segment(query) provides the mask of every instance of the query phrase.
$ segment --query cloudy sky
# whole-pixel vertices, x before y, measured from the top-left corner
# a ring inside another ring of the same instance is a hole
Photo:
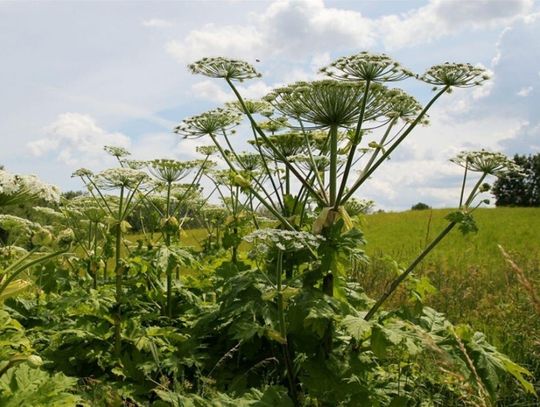
[[[0,1],[0,48],[4,51],[0,68],[0,163],[12,172],[33,173],[65,189],[81,189],[81,185],[69,175],[80,166],[100,171],[113,163],[101,151],[104,144],[128,147],[136,158],[194,158],[197,142],[182,140],[170,130],[184,118],[220,105],[232,98],[221,82],[189,74],[185,65],[203,56],[229,56],[253,62],[264,78],[244,83],[240,90],[248,97],[260,97],[279,84],[316,77],[317,69],[337,57],[364,51],[385,52],[418,74],[433,65],[448,61],[480,64],[493,73],[489,84],[480,88],[459,90],[442,98],[431,112],[431,126],[417,130],[359,193],[360,197],[374,199],[380,209],[404,209],[421,200],[436,207],[456,206],[460,171],[447,162],[459,150],[485,148],[511,154],[540,153],[540,4],[532,0],[350,0],[278,0],[274,1],[196,0],[171,2],[73,1]],[[425,104],[431,96],[430,86],[411,80],[399,83]]]

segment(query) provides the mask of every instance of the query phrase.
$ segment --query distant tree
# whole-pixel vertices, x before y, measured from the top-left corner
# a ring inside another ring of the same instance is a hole
[[[515,155],[514,160],[517,164],[523,167],[523,172],[511,172],[498,178],[493,186],[492,191],[496,199],[496,206],[509,206],[536,207],[540,206],[540,152],[539,154],[526,156],[524,155]]]
[[[419,202],[411,207],[411,210],[423,210],[430,209],[431,207],[425,203]]]

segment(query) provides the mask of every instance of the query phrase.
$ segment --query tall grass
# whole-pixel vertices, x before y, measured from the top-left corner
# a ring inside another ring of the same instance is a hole
[[[540,374],[540,320],[532,301],[531,288],[537,296],[540,285],[540,208],[492,208],[477,210],[474,215],[479,229],[478,233],[463,236],[456,229],[421,263],[416,272],[416,277],[427,276],[437,290],[428,297],[427,303],[446,313],[454,323],[466,323],[486,334],[491,342],[518,362],[527,366],[539,378]],[[453,210],[447,209],[380,213],[367,216],[364,221],[364,231],[368,242],[366,249],[371,259],[370,264],[360,270],[358,277],[373,297],[381,293],[397,271],[388,258],[393,258],[402,266],[406,266],[447,223],[444,217]],[[509,384],[507,401],[525,406],[534,401],[515,401],[517,388]],[[406,290],[402,289],[393,296],[388,308],[408,300]],[[503,247],[514,263],[513,267],[501,252],[499,245]],[[520,267],[521,275],[517,273],[514,266]],[[530,287],[525,287],[522,281],[527,281]]]

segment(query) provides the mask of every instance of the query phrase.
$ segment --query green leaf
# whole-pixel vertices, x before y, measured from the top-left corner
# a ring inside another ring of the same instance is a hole
[[[474,219],[470,213],[462,211],[456,211],[448,214],[445,218],[450,222],[456,223],[459,229],[464,235],[473,232],[477,232],[478,228]]]
[[[373,322],[364,320],[364,318],[360,317],[356,317],[351,315],[347,315],[341,322],[344,327],[349,334],[355,339],[359,341],[366,339],[370,335],[373,324]]]

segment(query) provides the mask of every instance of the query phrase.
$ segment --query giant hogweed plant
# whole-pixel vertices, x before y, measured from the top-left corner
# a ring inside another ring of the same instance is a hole
[[[123,236],[129,230],[130,226],[126,219],[136,205],[136,198],[149,176],[145,173],[134,169],[121,167],[105,170],[95,175],[89,171],[82,169],[77,171],[74,175],[79,176],[83,181],[99,206],[108,216],[115,238],[114,270],[115,278],[116,300],[115,331],[115,353],[119,357],[122,349],[121,340],[122,312],[124,299],[123,284],[125,265],[122,258]],[[116,190],[120,194],[113,200],[104,193],[108,190]]]
[[[295,83],[272,91],[260,102],[244,100],[234,82],[260,77],[255,69],[245,62],[220,58],[205,58],[189,66],[193,73],[224,79],[237,98],[237,102],[185,120],[174,130],[185,137],[209,137],[229,167],[233,182],[251,195],[274,216],[279,228],[295,232],[309,230],[323,239],[316,251],[302,258],[298,274],[286,273],[286,284],[302,288],[293,298],[309,311],[303,318],[303,328],[310,327],[319,339],[319,345],[306,353],[304,333],[287,336],[286,325],[294,326],[294,307],[286,310],[283,299],[283,252],[279,250],[270,259],[270,267],[276,270],[278,335],[273,339],[284,346],[282,360],[285,368],[290,397],[296,405],[305,402],[302,391],[330,400],[311,386],[313,374],[334,375],[336,382],[354,380],[363,385],[344,398],[337,398],[332,401],[349,405],[355,392],[365,395],[366,402],[376,403],[378,391],[367,383],[374,378],[372,368],[384,362],[387,347],[405,348],[409,355],[445,352],[452,361],[451,365],[472,389],[464,392],[456,391],[440,371],[444,390],[487,403],[494,397],[493,377],[483,375],[480,366],[491,363],[497,366],[493,371],[511,373],[530,391],[530,386],[524,378],[527,371],[508,361],[503,355],[489,351],[476,342],[477,336],[460,337],[446,321],[444,332],[435,333],[400,314],[379,313],[381,306],[427,254],[457,225],[464,233],[476,229],[472,216],[474,199],[490,188],[482,182],[488,176],[510,168],[513,164],[502,156],[489,152],[464,153],[452,160],[465,168],[459,210],[448,217],[449,224],[395,280],[378,300],[360,302],[366,311],[353,310],[347,298],[348,286],[342,278],[335,279],[335,275],[345,274],[351,258],[362,257],[363,234],[355,228],[346,209],[347,204],[375,171],[381,166],[418,125],[427,124],[427,112],[440,97],[456,88],[468,88],[482,84],[488,77],[484,71],[469,64],[445,64],[434,66],[421,75],[415,75],[385,55],[362,53],[350,57],[340,58],[320,71],[332,79]],[[248,120],[253,137],[252,144],[260,158],[263,177],[246,177],[244,167],[228,138],[241,120],[240,114]],[[415,78],[433,86],[436,93],[424,107],[404,91],[387,85],[410,78]],[[351,376],[335,375],[336,363],[345,363],[335,351],[357,351],[366,347],[374,353],[364,370],[351,366],[344,371]],[[385,395],[396,404],[414,396],[414,392],[401,390],[398,384],[397,392],[390,391]],[[472,170],[482,174],[466,197],[465,186]],[[400,367],[399,375],[417,381],[422,375],[411,371],[404,373]],[[480,353],[494,360],[475,359],[471,354],[481,348]],[[348,341],[338,337],[343,328],[350,334]],[[317,287],[323,295],[319,298],[311,290]],[[451,341],[454,348],[442,345],[445,341]],[[339,299],[333,300],[338,284]],[[316,365],[316,361],[327,366],[327,370]],[[259,122],[256,115],[264,117],[265,121]],[[298,349],[296,357],[290,349]],[[383,369],[390,373],[392,366]],[[242,340],[233,349],[241,346]]]

